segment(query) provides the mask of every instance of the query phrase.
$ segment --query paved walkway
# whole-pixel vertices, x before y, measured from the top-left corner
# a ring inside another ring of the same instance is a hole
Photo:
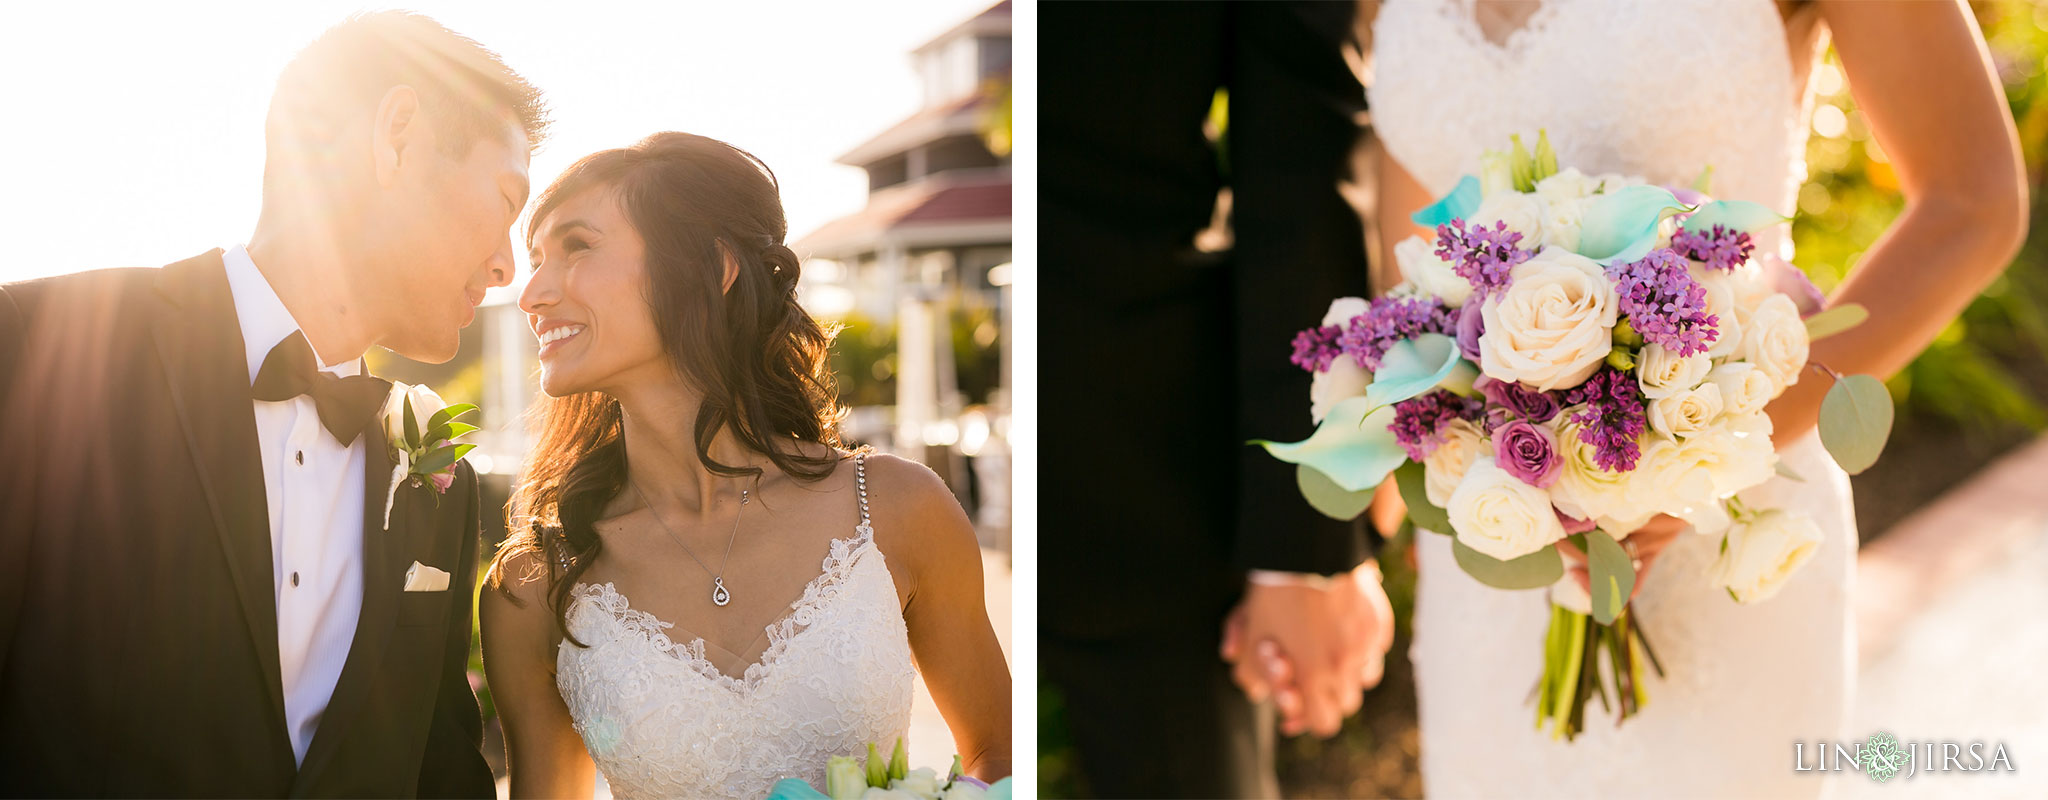
[[[1962,771],[1895,777],[1883,785],[1854,774],[1846,775],[1837,798],[2048,798],[2048,467],[2048,465],[2048,438],[2016,451],[1895,528],[1864,551],[1859,560],[1858,607],[1862,662],[1853,732],[1887,731],[1902,741],[1983,742],[1986,761],[1993,746],[2002,742],[2014,772]],[[1963,765],[1976,765],[1964,754]]]

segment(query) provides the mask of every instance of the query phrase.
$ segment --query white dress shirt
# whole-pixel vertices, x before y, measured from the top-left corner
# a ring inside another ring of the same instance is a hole
[[[304,395],[280,402],[252,401],[261,455],[271,537],[280,667],[288,734],[296,759],[302,763],[341,673],[354,637],[363,598],[362,557],[367,441],[381,429],[374,425],[351,445],[342,445],[323,427],[312,399]],[[245,346],[251,386],[271,349],[300,328],[242,245],[226,250],[223,260]],[[341,377],[359,373],[358,362],[329,366],[321,362],[321,370]]]

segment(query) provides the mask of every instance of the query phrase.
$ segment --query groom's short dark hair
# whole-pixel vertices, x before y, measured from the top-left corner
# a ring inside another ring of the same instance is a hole
[[[528,138],[530,148],[538,148],[550,125],[540,92],[505,64],[496,53],[426,16],[408,11],[381,11],[355,14],[322,34],[293,58],[280,75],[270,106],[271,133],[324,139],[332,135],[332,126],[360,112],[369,113],[393,86],[411,86],[419,95],[421,106],[443,133],[442,146],[450,155],[464,156],[481,137],[502,131],[506,114],[515,120]]]

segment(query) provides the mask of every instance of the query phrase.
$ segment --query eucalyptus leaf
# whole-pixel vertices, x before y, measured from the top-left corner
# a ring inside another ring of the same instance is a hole
[[[1539,589],[1555,583],[1564,573],[1562,557],[1554,547],[1546,546],[1533,553],[1510,560],[1503,561],[1484,554],[1453,538],[1454,559],[1463,570],[1484,584],[1497,588],[1513,590]]]
[[[1751,233],[1758,232],[1773,225],[1791,221],[1770,208],[1754,202],[1736,200],[1708,202],[1680,223],[1683,229],[1694,232],[1708,232],[1716,224],[1728,230]]]
[[[1583,215],[1578,253],[1591,259],[1605,263],[1632,254],[1639,259],[1655,241],[1658,225],[1667,216],[1687,209],[1669,190],[1657,186],[1639,185],[1626,187],[1615,192],[1596,196]]]
[[[1477,176],[1466,175],[1461,178],[1452,191],[1432,204],[1411,215],[1411,220],[1421,226],[1433,229],[1438,226],[1448,224],[1454,220],[1468,217],[1480,204],[1482,197],[1482,188]]]
[[[1844,375],[1828,390],[1820,411],[1819,432],[1823,444],[1837,463],[1849,474],[1858,474],[1871,466],[1881,454],[1889,436],[1894,415],[1891,397],[1881,381],[1870,375]]]
[[[1418,396],[1435,388],[1455,372],[1463,356],[1455,341],[1443,334],[1425,333],[1415,338],[1396,342],[1382,356],[1380,369],[1375,373],[1365,395],[1373,410]]]
[[[1593,616],[1602,625],[1612,624],[1621,612],[1633,591],[1635,578],[1635,571],[1630,557],[1615,539],[1603,530],[1595,529],[1586,535],[1587,549]]]
[[[1861,324],[1868,319],[1869,314],[1866,308],[1857,303],[1849,303],[1829,308],[1805,319],[1809,341],[1816,340],[1848,330]]]
[[[1285,462],[1313,467],[1346,491],[1366,491],[1378,486],[1407,456],[1388,427],[1395,417],[1392,407],[1372,409],[1367,398],[1360,396],[1340,401],[1325,418],[1314,434],[1301,442],[1289,443],[1255,440],[1249,443],[1264,447],[1268,453]]]
[[[1406,506],[1408,519],[1418,528],[1447,535],[1453,533],[1446,511],[1430,502],[1425,488],[1426,470],[1424,465],[1411,460],[1401,465],[1394,473],[1397,487]]]
[[[1319,512],[1334,519],[1347,521],[1357,518],[1370,504],[1374,494],[1373,490],[1351,491],[1338,486],[1326,476],[1312,467],[1300,464],[1297,469],[1297,483],[1305,499]]]

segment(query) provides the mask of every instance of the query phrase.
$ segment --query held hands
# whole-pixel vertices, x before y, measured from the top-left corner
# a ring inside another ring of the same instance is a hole
[[[1670,515],[1659,515],[1621,541],[1623,548],[1629,552],[1636,565],[1636,575],[1631,600],[1642,590],[1646,576],[1661,551],[1688,529],[1689,523]],[[1587,556],[1567,539],[1562,539],[1554,543],[1564,558],[1567,572],[1580,587],[1590,592],[1590,577]]]
[[[1291,736],[1309,731],[1324,738],[1336,734],[1344,718],[1360,709],[1363,691],[1379,683],[1394,631],[1391,606],[1378,579],[1377,565],[1369,561],[1354,571],[1327,578],[1252,582],[1239,606],[1227,618],[1223,635],[1222,658],[1234,664],[1233,679],[1255,703],[1272,697],[1281,715],[1281,733]]]

